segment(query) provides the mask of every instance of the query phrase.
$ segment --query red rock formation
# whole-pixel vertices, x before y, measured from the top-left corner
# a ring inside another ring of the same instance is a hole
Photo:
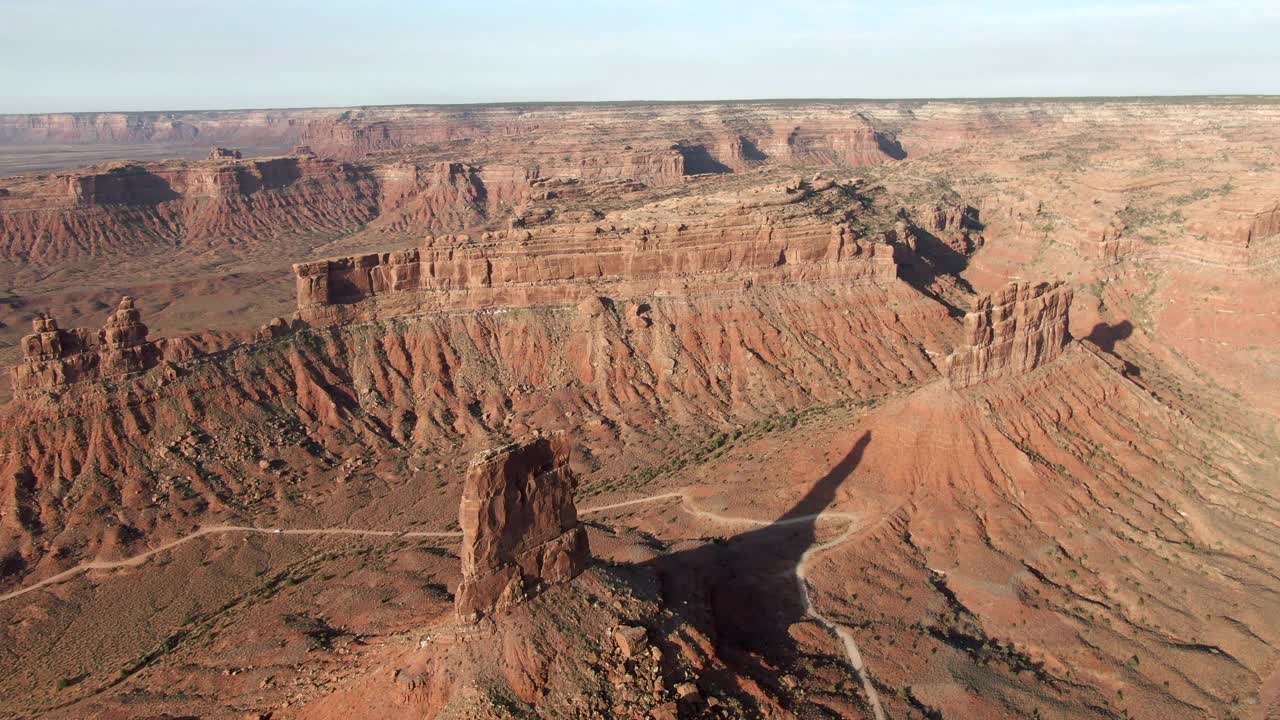
[[[811,216],[774,221],[747,208],[723,216],[628,226],[608,224],[539,227],[487,233],[474,240],[468,236],[429,237],[420,248],[294,265],[298,286],[299,317],[311,324],[325,324],[451,307],[569,304],[603,294],[621,298],[652,293],[716,292],[762,284],[781,284],[799,281],[851,281],[892,282],[898,274],[891,249],[872,240],[858,239],[848,224],[823,222]],[[696,286],[685,279],[696,275]]]
[[[214,146],[211,150],[208,159],[211,160],[240,160],[242,156],[241,151],[233,149]]]
[[[822,123],[804,123],[792,126],[784,132],[781,126],[774,136],[759,143],[767,155],[781,158],[786,162],[809,166],[846,166],[857,167],[883,164],[889,160],[905,158],[905,153],[895,139],[877,132],[865,119],[858,118],[842,122],[838,120]]]
[[[915,254],[926,259],[939,269],[946,272],[958,272],[964,269],[967,259],[985,243],[978,209],[962,203],[946,204],[931,203],[908,211],[902,211],[902,218],[895,225],[893,237],[899,239]]]
[[[459,523],[463,533],[461,556],[463,578],[456,594],[456,612],[463,618],[487,615],[523,600],[549,584],[566,582],[579,574],[589,562],[590,554],[586,533],[579,525],[573,498],[576,480],[569,466],[571,444],[562,434],[550,438],[540,437],[526,443],[511,445],[476,456],[467,472],[459,512]]]
[[[1176,244],[1172,253],[1200,261],[1239,267],[1255,266],[1280,260],[1280,242],[1274,241],[1280,234],[1280,202],[1240,204],[1236,200],[1229,205],[1224,201],[1188,210],[1190,217],[1184,227],[1193,239]]]
[[[1137,248],[1135,239],[1126,234],[1127,229],[1124,223],[1118,218],[1113,218],[1111,222],[1096,238],[1082,238],[1080,250],[1087,256],[1107,264],[1113,264],[1133,254]]]
[[[653,186],[677,183],[686,175],[742,171],[766,162],[801,165],[876,165],[906,156],[902,146],[891,136],[876,129],[863,115],[826,107],[802,112],[789,106],[711,107],[692,105],[655,111],[651,108],[603,107],[588,111],[554,106],[520,111],[497,107],[465,112],[437,109],[370,108],[343,113],[335,118],[309,120],[303,138],[326,155],[351,159],[415,147],[432,147],[451,142],[484,143],[491,155],[519,159],[529,170],[543,177],[575,177],[587,180],[633,179]],[[584,120],[591,125],[590,138],[581,137]]]
[[[127,525],[152,528],[159,538],[182,522],[182,512],[156,520],[157,509],[208,504],[210,516],[225,516],[228,493],[257,493],[256,463],[245,473],[243,463],[282,441],[316,453],[439,451],[500,433],[516,437],[562,426],[566,415],[605,427],[698,427],[769,415],[784,409],[863,398],[938,376],[930,355],[941,351],[957,329],[943,308],[898,279],[891,246],[858,236],[842,213],[819,214],[814,204],[844,196],[836,187],[819,183],[700,199],[674,218],[671,206],[637,208],[600,224],[550,225],[478,236],[432,238],[421,248],[298,265],[299,323],[272,322],[239,348],[223,341],[165,341],[162,366],[127,382],[68,385],[57,400],[35,392],[0,410],[0,480],[27,467],[46,528],[93,525],[104,502]],[[25,559],[51,557],[32,535],[16,542]],[[106,477],[124,499],[110,500],[89,491]],[[197,459],[180,443],[187,436],[205,438]],[[74,508],[63,503],[67,487],[76,487]]]
[[[404,161],[376,168],[375,174],[380,191],[379,216],[372,225],[378,229],[396,231],[418,231],[451,227],[467,227],[482,220],[482,210],[488,201],[481,171],[478,167],[459,163],[440,163],[427,167]]]
[[[425,168],[406,163],[381,167],[370,167],[300,156],[227,162],[124,164],[75,173],[14,178],[8,181],[10,192],[0,197],[0,258],[17,263],[43,265],[145,250],[231,241],[255,246],[283,233],[354,230],[373,223],[376,229],[393,232],[434,231],[464,227],[481,219],[489,201],[517,202],[528,184],[502,169],[496,170],[493,198],[489,194],[481,171],[473,166],[445,163]]]
[[[1280,202],[1273,202],[1269,206],[1244,210],[1232,208],[1213,207],[1212,221],[1193,221],[1188,225],[1192,230],[1206,233],[1209,239],[1221,243],[1248,247],[1254,242],[1280,233]]]
[[[51,389],[78,382],[121,376],[142,371],[154,365],[158,358],[158,351],[155,345],[147,340],[147,330],[131,297],[125,296],[116,311],[109,316],[103,329],[95,334],[86,329],[60,330],[53,318],[37,317],[33,322],[33,334],[23,337],[24,362],[12,369],[12,385],[20,393],[41,389]]]
[[[1025,373],[1056,357],[1069,339],[1068,329],[1068,312],[1073,295],[1071,288],[1060,281],[1050,283],[1011,283],[1004,289],[978,299],[976,310],[966,315],[963,345],[947,358],[945,372],[953,387],[965,387],[998,377]]]
[[[389,297],[330,307],[371,321],[295,330],[290,336],[222,351],[219,346],[165,343],[166,363],[125,382],[68,384],[57,399],[34,392],[0,408],[0,487],[21,472],[47,537],[68,538],[50,546],[25,529],[8,539],[31,572],[50,572],[77,556],[103,550],[100,529],[105,516],[147,531],[158,542],[185,531],[194,513],[211,522],[232,519],[228,498],[255,497],[255,513],[267,506],[310,505],[306,497],[264,498],[256,459],[285,451],[326,468],[320,457],[407,457],[404,453],[454,453],[461,444],[560,428],[570,416],[577,428],[648,427],[663,433],[763,418],[791,408],[870,398],[938,377],[929,354],[941,351],[956,328],[944,308],[897,279],[851,282],[838,276],[803,282],[745,284],[744,276],[691,274],[648,285],[649,294],[613,299],[592,295],[577,305],[566,303],[563,287],[553,305],[489,307],[479,312],[434,311],[414,298],[412,313],[397,313]],[[878,249],[868,263],[842,262],[852,276],[890,258]],[[787,266],[799,278],[824,266]],[[314,476],[315,483],[333,483],[336,474],[327,470]],[[55,554],[75,537],[89,540]],[[469,290],[448,296],[465,305]],[[120,496],[104,496],[102,488],[117,488]]]

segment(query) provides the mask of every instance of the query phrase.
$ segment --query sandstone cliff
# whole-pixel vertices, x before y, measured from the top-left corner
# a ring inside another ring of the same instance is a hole
[[[1189,217],[1185,224],[1185,231],[1192,237],[1177,244],[1172,250],[1174,254],[1194,260],[1236,267],[1254,267],[1271,266],[1280,261],[1280,202],[1271,201],[1242,203],[1238,200],[1224,201],[1200,203],[1188,210]]]
[[[897,272],[891,248],[875,240],[859,239],[848,225],[801,218],[790,221],[771,221],[748,210],[716,218],[625,226],[606,224],[555,226],[487,233],[474,240],[468,236],[429,237],[420,248],[294,265],[298,286],[299,317],[311,324],[331,324],[367,318],[453,307],[526,306],[577,302],[603,295],[621,299],[649,295],[723,292],[759,285],[805,282],[894,282]]]
[[[155,365],[159,356],[158,348],[146,338],[148,333],[132,298],[126,296],[101,330],[95,333],[83,328],[61,330],[53,318],[39,317],[33,321],[34,333],[23,338],[23,362],[12,369],[12,385],[19,395],[34,390],[48,390],[74,383],[122,376],[143,371]]]
[[[1053,359],[1069,339],[1068,329],[1068,312],[1072,298],[1072,289],[1061,281],[1050,283],[1011,283],[1004,289],[980,298],[974,311],[966,314],[963,345],[947,358],[945,372],[953,387],[965,387],[999,377],[1025,373]]]
[[[580,573],[589,561],[590,553],[585,532],[578,524],[573,495],[577,482],[569,466],[571,446],[566,437],[559,435],[549,438],[544,437],[482,453],[471,462],[463,487],[458,521],[462,531],[462,581],[455,594],[457,614],[464,619],[485,616],[522,601],[543,590],[544,586],[568,581]]]
[[[354,159],[374,154],[417,150],[445,157],[454,144],[489,157],[518,158],[527,168],[543,177],[575,177],[587,180],[632,179],[652,185],[675,184],[687,175],[744,171],[763,163],[809,166],[856,166],[876,165],[906,157],[906,152],[893,135],[876,128],[865,114],[824,107],[815,112],[765,104],[715,107],[693,105],[664,111],[601,106],[590,113],[593,126],[589,135],[582,132],[580,110],[553,106],[522,110],[494,107],[475,112],[425,108],[414,111],[391,108],[372,108],[344,113],[333,119],[309,120],[302,137],[309,145],[329,156]]]
[[[0,197],[0,257],[17,264],[46,265],[123,253],[129,254],[205,245],[257,246],[280,234],[351,231],[377,221],[377,228],[392,232],[455,229],[478,222],[490,201],[481,170],[454,162],[421,167],[407,163],[375,168],[301,156],[249,160],[223,159],[191,163],[119,164],[82,172],[16,178],[6,181],[8,193]],[[519,202],[527,184],[498,171],[494,201]]]
[[[271,495],[273,457],[335,468],[297,481],[331,483],[343,457],[375,450],[390,460],[409,452],[452,453],[500,434],[515,436],[560,428],[569,416],[598,454],[618,453],[634,428],[661,428],[660,433],[765,416],[783,409],[866,398],[938,376],[930,356],[950,344],[957,328],[945,309],[898,279],[891,246],[863,236],[840,213],[814,214],[822,193],[840,195],[834,183],[705,198],[684,216],[672,217],[670,208],[646,206],[594,224],[549,225],[477,235],[431,237],[418,248],[298,265],[298,320],[266,325],[254,341],[236,345],[183,338],[163,342],[163,365],[122,382],[27,386],[23,398],[0,411],[0,490],[6,516],[33,518],[9,534],[17,574],[48,571],[68,556],[104,551],[103,523],[139,528],[160,539],[186,526],[193,512],[207,518],[241,517],[302,504],[310,513],[326,511],[295,492]]]

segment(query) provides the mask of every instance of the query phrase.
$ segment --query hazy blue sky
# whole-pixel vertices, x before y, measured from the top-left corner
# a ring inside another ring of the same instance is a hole
[[[1280,93],[1280,0],[1096,0],[932,2],[692,0],[531,0],[419,2],[404,0],[0,0],[0,112],[225,108],[527,100],[688,99],[807,97],[940,97],[979,96]]]

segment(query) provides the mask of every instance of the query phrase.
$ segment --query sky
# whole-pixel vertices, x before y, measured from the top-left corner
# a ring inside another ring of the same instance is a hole
[[[885,98],[1230,94],[1280,94],[1280,0],[1048,0],[945,2],[833,0],[450,0],[446,2],[391,0],[0,0],[0,113],[261,108],[524,101],[685,100],[772,98]]]

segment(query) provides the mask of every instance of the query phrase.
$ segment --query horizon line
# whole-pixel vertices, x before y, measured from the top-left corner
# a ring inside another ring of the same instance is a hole
[[[1057,102],[1084,103],[1199,100],[1212,101],[1255,101],[1280,102],[1280,94],[1260,93],[1222,93],[1214,94],[1098,95],[992,96],[906,97],[893,98],[851,97],[796,97],[705,99],[559,100],[405,103],[396,103],[239,107],[213,108],[53,111],[19,112],[0,112],[0,116],[12,117],[54,115],[222,113],[413,108],[465,109],[470,108],[510,108],[671,105],[796,104],[829,103],[834,104],[871,104],[980,103]]]

